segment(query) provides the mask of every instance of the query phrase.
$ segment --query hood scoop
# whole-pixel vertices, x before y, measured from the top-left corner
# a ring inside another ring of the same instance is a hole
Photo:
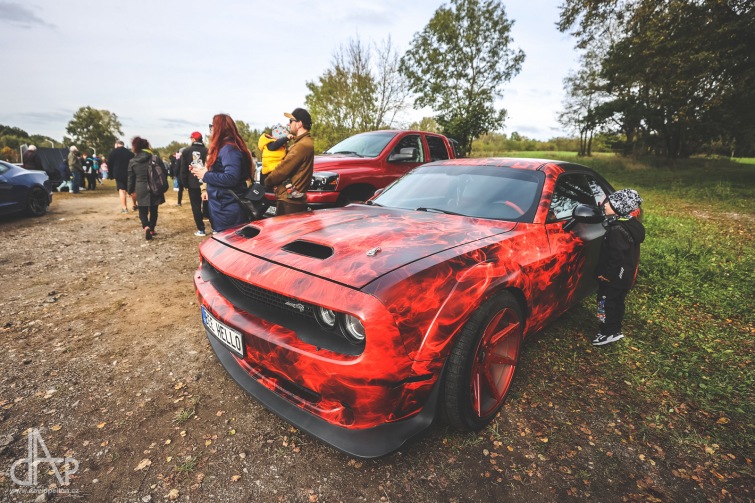
[[[248,225],[240,229],[235,232],[236,235],[249,239],[253,238],[260,234],[261,230],[260,229],[250,225]]]
[[[334,252],[333,248],[312,242],[301,240],[296,240],[282,247],[282,250],[300,255],[322,260],[331,257]]]

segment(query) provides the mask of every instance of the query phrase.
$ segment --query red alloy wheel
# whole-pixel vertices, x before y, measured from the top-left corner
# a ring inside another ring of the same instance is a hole
[[[506,307],[494,315],[485,328],[476,349],[469,381],[472,410],[479,418],[483,418],[493,413],[502,405],[510,386],[516,369],[521,339],[521,321],[517,312],[510,307]]]

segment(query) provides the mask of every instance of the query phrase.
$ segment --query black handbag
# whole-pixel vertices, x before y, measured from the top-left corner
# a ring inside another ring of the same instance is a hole
[[[265,213],[270,206],[269,202],[265,199],[265,189],[263,185],[259,183],[253,183],[243,194],[239,195],[232,190],[228,189],[233,196],[242,207],[250,221],[260,219]]]

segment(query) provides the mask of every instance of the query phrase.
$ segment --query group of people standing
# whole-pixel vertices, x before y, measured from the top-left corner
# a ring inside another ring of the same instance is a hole
[[[256,161],[238,131],[233,119],[228,114],[216,114],[210,125],[210,146],[205,147],[201,133],[195,131],[190,135],[191,145],[183,150],[173,175],[188,192],[198,236],[207,235],[204,221],[203,202],[207,207],[213,232],[219,232],[247,222],[249,217],[236,196],[242,195],[247,189],[247,181],[255,181]],[[265,188],[276,193],[276,215],[284,215],[307,211],[306,194],[313,174],[314,146],[310,133],[312,121],[306,109],[299,108],[283,115],[289,119],[289,134],[277,146],[275,167],[264,175]],[[155,234],[159,206],[165,202],[164,194],[155,194],[149,190],[149,163],[156,163],[167,172],[162,159],[154,155],[148,140],[137,136],[132,141],[131,150],[126,149],[122,141],[117,142],[107,161],[118,189],[122,212],[127,214],[129,196],[134,210],[138,209],[145,240],[151,240]],[[263,165],[271,150],[262,148]]]

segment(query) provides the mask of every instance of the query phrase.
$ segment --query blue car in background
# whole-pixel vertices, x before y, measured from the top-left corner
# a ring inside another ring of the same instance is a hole
[[[41,216],[45,214],[52,201],[52,186],[47,173],[40,171],[31,171],[0,160],[0,214],[5,214],[17,212],[24,212],[33,216]]]

